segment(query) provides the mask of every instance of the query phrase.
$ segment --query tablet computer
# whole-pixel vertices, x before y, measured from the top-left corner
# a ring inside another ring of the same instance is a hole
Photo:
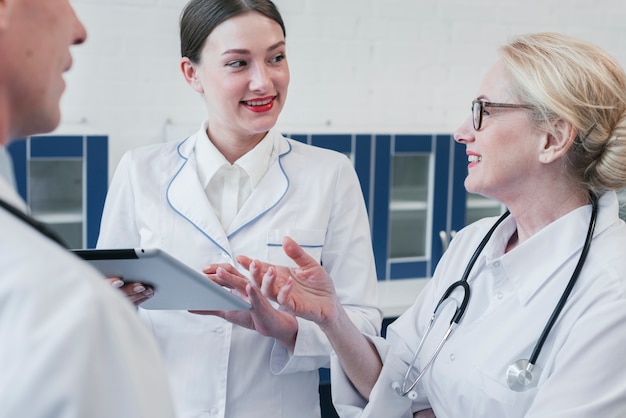
[[[251,308],[249,304],[223,287],[211,281],[202,273],[193,269],[164,251],[159,249],[129,248],[131,249],[101,249],[71,250],[77,255],[91,264],[104,275],[120,277],[126,282],[140,282],[148,284],[154,288],[155,295],[140,305],[142,308],[164,310],[243,310]]]

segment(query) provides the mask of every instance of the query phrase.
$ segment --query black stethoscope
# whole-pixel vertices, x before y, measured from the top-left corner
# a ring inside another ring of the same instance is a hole
[[[397,382],[393,382],[392,386],[398,394],[413,400],[417,399],[417,394],[414,389],[437,356],[464,314],[470,298],[470,288],[467,282],[471,270],[485,246],[498,226],[511,213],[507,210],[496,222],[487,233],[473,254],[460,280],[451,284],[437,304],[423,336],[413,356],[401,385]],[[537,378],[541,371],[535,364],[546,339],[565,304],[575,284],[587,256],[595,228],[598,208],[597,196],[591,196],[592,211],[587,234],[579,260],[569,282],[544,328],[533,350],[529,359],[521,359],[514,362],[507,368],[506,379],[508,385],[511,390],[521,392],[529,389],[537,384]],[[415,363],[424,343],[440,313],[442,307],[447,303],[455,300],[448,297],[458,288],[463,289],[464,294],[461,304],[457,306],[449,327],[432,355],[416,378],[410,383],[410,375],[414,368]]]
[[[54,241],[63,247],[68,248],[64,241],[55,233],[44,224],[41,222],[33,218],[1,199],[0,200],[0,207],[4,208],[5,210],[21,220],[35,229],[50,239]]]

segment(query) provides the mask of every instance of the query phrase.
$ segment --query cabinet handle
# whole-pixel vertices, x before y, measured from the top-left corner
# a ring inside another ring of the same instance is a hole
[[[444,252],[448,249],[450,242],[450,240],[454,238],[456,234],[456,230],[452,230],[449,234],[445,231],[444,232],[443,230],[439,232],[440,239],[442,244],[443,253]]]
[[[439,236],[441,241],[442,247],[443,252],[445,252],[447,249],[449,245],[449,240],[447,232],[442,230],[443,231],[439,231]]]

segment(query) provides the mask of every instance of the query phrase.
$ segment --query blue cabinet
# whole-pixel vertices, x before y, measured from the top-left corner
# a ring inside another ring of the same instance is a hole
[[[374,252],[379,280],[391,280],[430,277],[453,234],[474,217],[486,216],[500,211],[500,206],[490,201],[481,202],[485,209],[477,212],[472,205],[476,197],[466,194],[463,184],[467,171],[467,159],[464,146],[457,144],[450,134],[288,134],[285,135],[302,142],[342,152],[350,157],[359,177],[370,220]]]
[[[18,192],[28,205],[33,216],[48,225],[61,236],[70,248],[94,248],[97,240],[102,212],[108,184],[108,137],[101,135],[44,135],[25,138],[11,143],[7,149],[12,156]]]

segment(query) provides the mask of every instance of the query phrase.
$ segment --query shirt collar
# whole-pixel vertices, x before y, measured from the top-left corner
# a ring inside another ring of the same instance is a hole
[[[0,177],[4,178],[9,184],[15,187],[15,181],[13,172],[13,168],[12,161],[5,147],[0,145]]]
[[[4,176],[0,175],[0,197],[8,203],[21,210],[27,213],[29,212],[28,208],[25,203],[19,195],[15,189],[14,184],[10,183]]]
[[[516,227],[516,222],[511,216],[503,222],[485,248],[485,263],[490,263],[498,259],[502,264],[509,278],[517,290],[521,302],[525,304],[541,289],[543,284],[559,272],[563,265],[564,261],[578,255],[585,241],[589,225],[591,213],[591,205],[585,205],[574,210],[550,224],[521,244],[512,253],[504,254],[506,243]],[[618,203],[615,192],[607,192],[600,199],[598,203],[598,217],[594,234],[594,238],[610,225],[613,220],[617,219]]]
[[[223,165],[229,163],[210,140],[206,132],[208,126],[208,122],[204,122],[198,135],[194,150],[196,158],[198,176],[201,184],[205,189],[212,178]],[[273,135],[269,132],[254,148],[235,161],[234,165],[238,166],[248,174],[251,188],[255,187],[264,175],[268,168],[273,147]]]

